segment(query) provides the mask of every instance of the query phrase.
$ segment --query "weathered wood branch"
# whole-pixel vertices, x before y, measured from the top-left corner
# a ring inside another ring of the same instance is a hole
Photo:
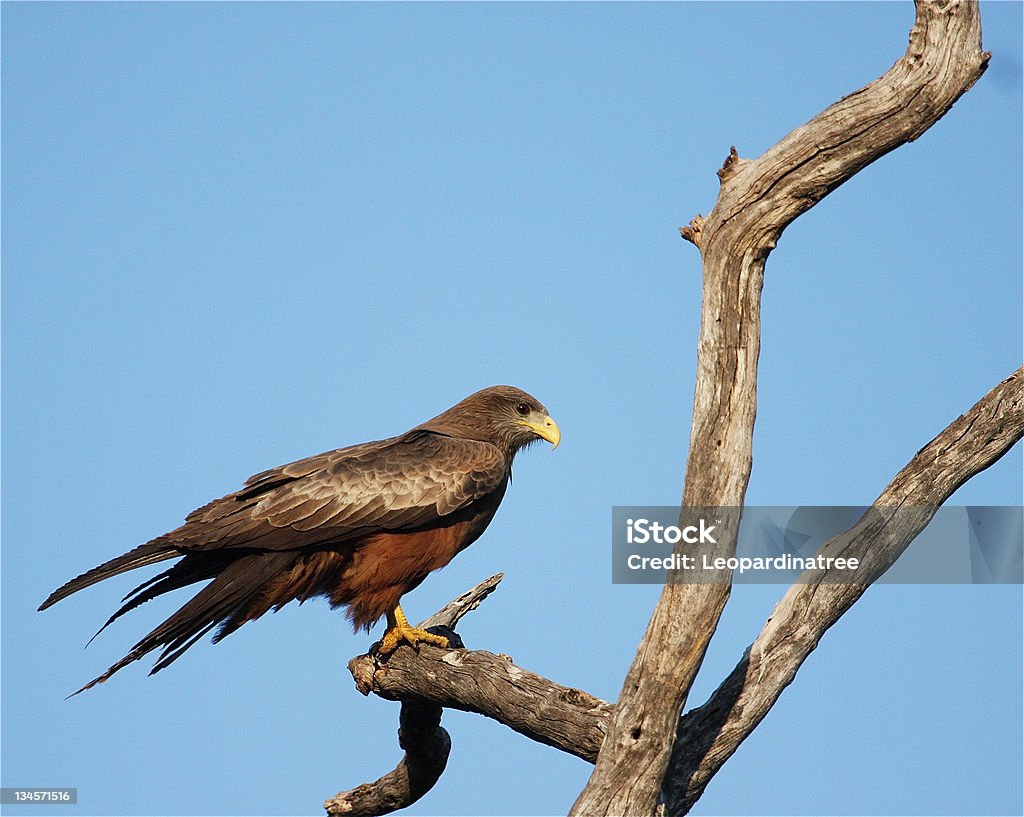
[[[742,160],[734,148],[719,173],[721,185],[716,206],[705,219],[696,219],[682,233],[702,250],[703,296],[692,426],[682,508],[742,506],[749,478],[756,399],[756,377],[760,340],[760,299],[765,261],[787,225],[803,212],[871,162],[927,131],[974,83],[986,67],[989,56],[981,51],[980,17],[976,2],[947,2],[919,2],[907,52],[886,74],[866,87],[847,96],[789,135],[756,160]],[[665,587],[626,678],[593,774],[570,812],[575,815],[654,815],[681,711],[730,592],[730,585],[670,583]],[[718,543],[725,554],[735,548],[735,530],[726,530]]]
[[[404,701],[413,700],[485,715],[532,739],[594,762],[604,736],[603,725],[611,710],[611,705],[578,689],[563,686],[515,665],[509,656],[463,649],[442,649],[421,645],[419,652],[404,647],[383,660],[372,652],[353,659],[348,666],[362,694],[374,693],[387,699]],[[496,587],[503,574],[499,574],[473,588],[419,625],[451,627]]]
[[[668,814],[687,814],[716,772],[762,720],[826,632],[862,595],[868,583],[848,583],[827,571],[813,571],[791,587],[776,606],[765,627],[732,672],[704,705],[691,711],[682,719],[663,790]],[[963,483],[1001,458],[1024,434],[1024,366],[1002,382],[931,441],[893,479],[856,526],[826,542],[819,551],[830,556],[857,557],[871,581],[889,569],[931,519],[936,509]]]
[[[536,741],[559,749],[593,763],[597,756],[604,734],[602,726],[611,711],[611,705],[580,690],[563,686],[515,665],[509,657],[484,651],[446,650],[423,646],[418,653],[410,649],[400,649],[383,662],[367,654],[352,660],[349,666],[360,690],[394,700],[418,699],[442,706],[485,715]]]
[[[419,696],[412,696],[402,702],[400,713],[399,743],[405,754],[396,768],[376,781],[339,793],[325,802],[324,807],[330,817],[345,815],[352,817],[386,814],[412,804],[431,789],[445,769],[451,746],[450,736],[440,725],[442,707]],[[500,573],[481,582],[455,599],[418,626],[422,628],[439,627],[451,631],[463,616],[475,609],[497,587],[504,575]],[[354,668],[353,675],[357,677],[357,685],[364,695],[370,692],[360,684]],[[409,648],[397,651],[396,655],[414,652]],[[351,668],[359,659],[349,663]]]
[[[450,736],[440,725],[442,710],[440,706],[410,700],[402,703],[400,714],[399,742],[406,755],[395,769],[374,782],[361,785],[351,790],[341,792],[325,802],[324,807],[330,817],[364,817],[387,814],[410,805],[431,789],[445,769],[451,746]]]

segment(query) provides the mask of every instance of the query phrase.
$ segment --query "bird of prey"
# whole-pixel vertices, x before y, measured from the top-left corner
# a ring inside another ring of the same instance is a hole
[[[215,626],[215,643],[245,623],[295,600],[326,596],[332,608],[344,606],[355,629],[370,627],[384,615],[388,621],[379,650],[389,654],[402,643],[448,645],[445,637],[411,627],[400,606],[399,599],[479,537],[494,516],[509,483],[513,459],[518,450],[542,438],[557,447],[561,433],[543,405],[526,392],[510,386],[495,386],[475,393],[444,412],[399,436],[334,450],[256,474],[243,487],[190,513],[181,527],[137,547],[67,582],[42,602],[41,611],[77,591],[122,572],[172,559],[180,561],[131,591],[103,628],[125,613],[162,594],[200,581],[213,580],[101,675],[78,690],[86,690],[157,648],[163,649],[150,674],[165,668]]]

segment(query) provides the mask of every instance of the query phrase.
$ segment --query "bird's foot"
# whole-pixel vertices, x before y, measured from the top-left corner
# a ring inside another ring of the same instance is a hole
[[[385,632],[379,646],[378,651],[379,655],[390,655],[403,641],[415,647],[422,643],[428,643],[445,649],[450,645],[447,637],[407,625],[395,624]]]
[[[460,637],[450,628],[441,626],[433,627],[428,630],[411,626],[400,605],[396,605],[395,610],[387,615],[388,626],[376,651],[379,656],[386,656],[394,652],[403,641],[418,649],[419,644],[426,643],[443,648],[460,648],[464,646]],[[430,630],[443,630],[444,634],[434,632]]]

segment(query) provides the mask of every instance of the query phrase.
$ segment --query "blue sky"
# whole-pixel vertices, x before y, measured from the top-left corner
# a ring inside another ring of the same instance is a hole
[[[483,538],[404,600],[411,618],[423,617],[482,578],[504,570],[503,587],[459,628],[470,647],[500,652],[553,679],[614,700],[659,588],[610,584],[610,506],[678,502],[689,428],[700,295],[699,255],[676,228],[715,203],[716,171],[731,145],[753,157],[835,100],[879,76],[905,49],[912,4],[3,4],[3,786],[78,786],[77,814],[318,814],[323,798],[381,775],[398,761],[396,704],[357,695],[344,664],[370,645],[320,600],[261,619],[215,646],[200,642],[169,670],[147,679],[144,661],[81,697],[63,700],[184,601],[181,595],[147,604],[80,649],[140,576],[120,576],[37,615],[35,606],[62,581],[176,525],[190,509],[236,488],[249,474],[306,455],[403,431],[486,384],[514,383],[541,398],[563,429],[562,447],[525,452],[501,511]],[[859,174],[788,228],[767,266],[751,504],[868,504],[919,448],[1021,362],[1021,5],[988,2],[982,12],[990,70],[935,128]],[[1021,587],[896,585],[873,588],[823,640],[768,718],[715,778],[695,814],[1021,814]],[[567,810],[591,768],[477,716],[445,712],[454,747],[446,775],[409,814],[559,814]],[[784,587],[737,586],[690,700],[699,705],[741,657]],[[954,497],[964,504],[1021,504],[1020,447]]]

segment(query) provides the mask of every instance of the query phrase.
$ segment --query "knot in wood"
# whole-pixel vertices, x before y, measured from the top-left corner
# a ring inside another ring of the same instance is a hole
[[[680,227],[679,231],[682,238],[692,243],[699,248],[701,247],[701,239],[706,220],[699,212],[690,222],[688,226]]]
[[[740,158],[735,146],[731,146],[729,154],[726,158],[721,168],[717,171],[717,175],[721,183],[725,182],[731,177],[738,173],[742,166],[749,163],[749,160],[745,160]]]

